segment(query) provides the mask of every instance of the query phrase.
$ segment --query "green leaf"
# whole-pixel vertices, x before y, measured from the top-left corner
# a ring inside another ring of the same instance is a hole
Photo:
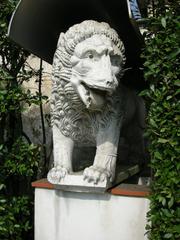
[[[173,96],[170,96],[170,95],[166,97],[166,100],[170,100]]]
[[[168,139],[158,138],[158,143],[166,143],[170,141]]]
[[[170,200],[168,203],[168,207],[171,208],[173,206],[174,202],[174,198],[172,196]]]
[[[160,152],[155,151],[154,154],[155,158],[162,160],[162,154],[161,156]]]
[[[162,18],[161,21],[162,26],[165,28],[166,28],[166,19],[164,18]]]
[[[168,56],[168,59],[172,59],[176,57],[177,57],[178,54],[180,54],[180,48],[176,49]]]
[[[5,184],[0,184],[0,189],[1,191],[4,187],[5,189]]]
[[[150,84],[150,88],[152,91],[153,93],[155,91],[155,87],[153,83],[151,86]]]
[[[180,223],[179,225],[173,226],[173,231],[174,231],[180,234]]]
[[[165,206],[166,204],[166,198],[163,198],[162,205]]]
[[[176,80],[174,83],[174,85],[180,87],[180,80]]]
[[[155,121],[151,118],[150,117],[150,121],[149,119],[151,125],[156,128],[158,128],[158,126]]]
[[[168,233],[164,235],[164,238],[168,239],[172,237],[173,236],[172,233]]]
[[[15,224],[14,227],[16,228],[20,228],[20,225],[19,224]]]

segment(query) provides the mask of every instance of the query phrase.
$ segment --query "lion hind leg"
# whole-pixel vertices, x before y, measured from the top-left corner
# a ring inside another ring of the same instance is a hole
[[[145,120],[146,113],[145,106],[143,100],[139,97],[137,97],[136,100],[136,111],[133,118],[130,123],[128,129],[127,127],[125,137],[129,147],[128,161],[131,163],[140,164],[141,166],[144,162],[145,155],[144,138]]]

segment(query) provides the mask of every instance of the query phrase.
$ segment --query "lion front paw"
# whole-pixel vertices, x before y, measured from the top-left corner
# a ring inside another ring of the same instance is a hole
[[[60,166],[59,166],[52,168],[48,173],[47,178],[50,183],[54,184],[58,184],[62,178],[64,178],[68,173],[68,169],[65,168]]]
[[[84,176],[84,180],[87,180],[89,182],[94,182],[94,184],[98,184],[98,182],[102,182],[106,180],[110,180],[110,182],[112,178],[112,174],[108,170],[95,166],[91,166],[85,169],[83,174]]]

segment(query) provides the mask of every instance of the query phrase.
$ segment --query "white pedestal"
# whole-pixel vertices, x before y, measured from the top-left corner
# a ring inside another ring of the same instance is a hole
[[[144,197],[133,197],[114,195],[107,193],[102,194],[94,193],[89,193],[67,192],[59,190],[36,187],[35,192],[35,240],[144,240],[148,238],[145,235],[146,215],[149,205],[149,200]]]

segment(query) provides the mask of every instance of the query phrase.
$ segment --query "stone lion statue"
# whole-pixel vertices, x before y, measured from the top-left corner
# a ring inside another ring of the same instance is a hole
[[[133,156],[133,151],[141,154],[143,150],[142,135],[142,127],[144,108],[142,100],[132,91],[123,86],[120,82],[121,77],[123,74],[123,68],[126,60],[125,53],[125,49],[123,43],[118,36],[117,32],[106,23],[89,20],[73,26],[65,33],[61,33],[58,42],[56,51],[54,57],[52,78],[53,82],[51,103],[52,109],[51,115],[52,119],[54,154],[54,167],[48,172],[48,180],[56,185],[68,174],[73,173],[72,164],[73,147],[79,144],[85,146],[96,146],[96,152],[93,165],[85,168],[83,173],[84,181],[91,182],[97,184],[105,180],[112,182],[115,177],[116,162],[117,158],[119,140],[122,134],[127,135],[131,143],[133,138],[135,141],[131,145],[131,151]]]

